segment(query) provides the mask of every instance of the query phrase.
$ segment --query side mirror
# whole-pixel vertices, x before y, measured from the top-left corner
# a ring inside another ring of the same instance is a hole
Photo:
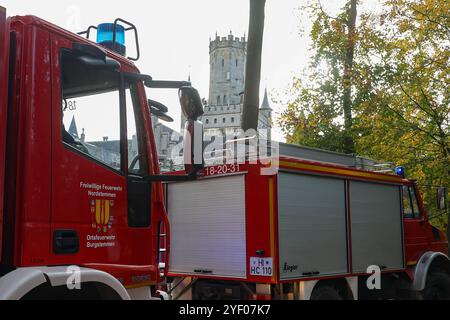
[[[184,152],[185,170],[187,174],[195,174],[204,168],[204,154],[203,146],[204,142],[203,137],[203,124],[198,120],[204,113],[202,101],[197,90],[191,87],[182,87],[179,91],[179,95],[181,108],[184,115],[188,120],[185,127],[184,144]]]
[[[189,86],[183,86],[183,82],[168,82],[162,81],[158,82],[152,81],[152,87],[170,88],[178,86],[179,90],[179,96],[181,108],[183,113],[188,120],[185,127],[184,148],[184,155],[186,175],[158,175],[149,177],[149,180],[153,182],[159,181],[166,182],[179,182],[196,180],[198,177],[198,172],[204,168],[203,125],[198,119],[204,114],[202,101],[197,90]],[[158,111],[164,114],[165,107],[159,103],[155,103],[149,100],[149,105],[153,108],[152,113]],[[181,87],[177,85],[182,84]]]
[[[172,118],[167,114],[169,110],[165,105],[156,101],[149,99],[148,102],[151,114],[155,116],[159,119],[166,122],[174,122],[173,118]]]
[[[189,120],[186,123],[184,137],[184,155],[185,171],[188,175],[195,174],[204,168],[204,153],[203,146],[204,142],[203,137],[203,126],[202,122]]]
[[[438,210],[446,210],[447,208],[447,189],[442,187],[437,189],[437,206]]]
[[[187,119],[193,121],[197,121],[199,117],[201,117],[204,113],[202,101],[198,92],[195,88],[191,87],[183,87],[179,89],[179,96],[181,108],[184,115]]]
[[[163,121],[171,123],[172,122],[174,122],[174,119],[167,114],[156,108],[152,106],[150,106],[150,113],[159,119]]]

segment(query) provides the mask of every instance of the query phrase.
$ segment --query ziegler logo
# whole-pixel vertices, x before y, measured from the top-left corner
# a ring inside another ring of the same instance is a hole
[[[288,263],[285,263],[284,266],[284,270],[285,272],[289,272],[291,273],[297,270],[298,270],[298,266],[296,265],[288,265]]]
[[[99,233],[104,232],[102,233],[106,233],[112,228],[113,220],[114,220],[113,215],[114,201],[106,200],[91,200],[91,212],[93,219],[92,227],[98,231]]]

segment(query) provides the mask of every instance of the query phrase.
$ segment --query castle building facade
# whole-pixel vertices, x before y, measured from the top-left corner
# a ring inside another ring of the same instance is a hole
[[[209,99],[204,101],[204,109],[205,113],[201,119],[204,126],[206,144],[214,140],[214,137],[220,136],[226,139],[230,137],[238,137],[241,131],[245,85],[245,76],[247,53],[247,42],[245,37],[234,37],[231,33],[226,37],[220,37],[216,35],[215,39],[210,41],[209,51],[210,55],[210,78]],[[162,171],[169,171],[179,167],[182,155],[173,155],[174,146],[181,142],[178,134],[154,119],[155,125],[155,136],[157,140],[157,148]],[[260,110],[258,127],[260,139],[271,141],[272,137],[272,110],[268,93],[266,89]],[[187,119],[181,115],[181,131],[183,133]],[[207,159],[209,154],[204,154]]]
[[[245,37],[239,38],[231,34],[226,37],[221,37],[217,36],[214,40],[210,41],[210,81],[209,98],[205,107],[205,113],[201,120],[202,120],[205,130],[205,136],[215,136],[220,135],[229,136],[240,132],[242,121],[243,107],[245,84],[245,74],[247,54],[247,42]],[[259,127],[261,136],[270,142],[272,127],[272,111],[269,100],[268,94],[266,90],[259,117]],[[185,125],[186,119],[182,115],[181,127],[183,131]]]

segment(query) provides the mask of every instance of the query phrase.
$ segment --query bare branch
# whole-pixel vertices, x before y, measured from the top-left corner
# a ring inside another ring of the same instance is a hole
[[[317,0],[319,7],[319,8],[325,16],[332,20],[336,20],[339,21],[341,20],[337,17],[333,17],[328,14],[324,9],[322,5],[321,0]]]
[[[423,129],[418,125],[410,122],[410,121],[406,119],[402,113],[386,104],[383,105],[389,110],[394,113],[404,122],[411,128],[415,130],[418,130],[423,133],[430,137],[433,140],[439,145],[441,145],[441,141],[437,138],[431,133]]]

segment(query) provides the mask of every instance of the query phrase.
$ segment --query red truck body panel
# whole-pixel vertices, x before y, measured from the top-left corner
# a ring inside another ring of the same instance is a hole
[[[283,280],[279,272],[280,258],[279,253],[278,202],[278,179],[277,174],[271,175],[263,175],[264,166],[260,164],[242,164],[240,165],[222,165],[205,168],[202,174],[205,179],[215,179],[219,180],[223,177],[229,177],[239,174],[245,175],[245,207],[246,227],[247,275],[245,279],[205,275],[192,273],[189,275],[196,278],[255,283],[275,284],[292,282],[296,279]],[[280,170],[286,172],[327,177],[333,177],[350,181],[373,182],[378,184],[415,186],[422,215],[421,219],[404,219],[403,243],[404,251],[404,268],[387,270],[382,273],[406,272],[409,267],[415,266],[422,255],[429,251],[447,253],[448,244],[445,234],[432,227],[428,220],[428,215],[423,205],[420,194],[413,182],[394,175],[384,174],[348,168],[341,166],[290,158],[281,157],[279,164]],[[272,277],[261,277],[252,275],[250,269],[250,257],[257,257],[256,252],[264,252],[263,258],[274,258],[274,270]],[[332,276],[318,276],[306,277],[297,280],[307,281],[326,278],[330,279],[335,278],[359,276],[366,275],[353,271],[352,255],[349,253],[348,274]],[[352,237],[351,231],[350,212],[348,212],[348,238]],[[172,277],[184,277],[188,275],[183,273],[169,272]],[[353,252],[350,247],[348,252]],[[170,202],[168,209],[170,214]]]
[[[0,49],[0,165],[0,181],[4,181],[5,167],[6,130],[7,126],[8,93],[9,71],[9,24],[6,17],[6,9],[0,6],[0,43],[2,46]],[[2,259],[2,246],[3,224],[3,213],[4,189],[4,185],[2,182],[0,185],[0,263]]]

